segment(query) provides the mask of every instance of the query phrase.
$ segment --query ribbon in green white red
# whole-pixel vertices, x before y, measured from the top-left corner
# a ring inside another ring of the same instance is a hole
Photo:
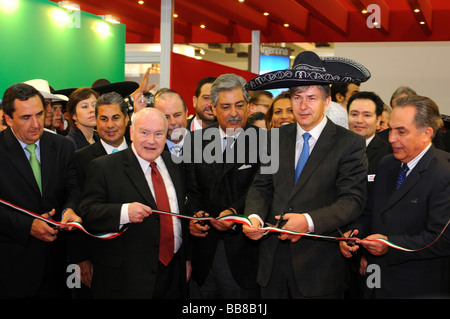
[[[36,218],[49,224],[55,227],[70,226],[76,227],[84,232],[89,235],[93,237],[105,239],[109,239],[114,238],[122,234],[127,228],[123,228],[120,232],[103,233],[94,235],[90,233],[78,222],[69,222],[65,224],[59,222],[35,213],[22,208],[4,200],[0,199],[0,202],[9,207],[13,208],[18,211],[22,212],[32,217]]]
[[[81,230],[90,236],[103,239],[109,239],[114,238],[122,234],[128,227],[124,227],[121,231],[108,233],[94,234],[89,233],[79,222],[70,222],[66,224],[61,223],[29,211],[1,199],[0,202],[17,210],[48,223],[56,227],[60,227],[66,225],[73,226]],[[200,217],[190,216],[157,210],[151,210],[155,213],[169,215],[180,218],[199,221],[204,221],[216,219],[219,220],[229,221],[253,227],[251,222],[246,215],[232,214],[217,218],[211,217]],[[307,233],[298,232],[274,227],[262,227],[261,230],[276,232],[294,235],[311,237],[323,239],[342,240],[361,240],[360,238],[354,237],[338,237]],[[450,219],[437,238],[427,246],[417,249],[410,249],[402,247],[382,238],[370,239],[363,239],[369,241],[376,241],[396,249],[408,252],[416,252],[427,248],[434,244],[442,235],[450,223]]]

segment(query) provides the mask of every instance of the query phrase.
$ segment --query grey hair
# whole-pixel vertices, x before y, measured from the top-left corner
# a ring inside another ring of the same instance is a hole
[[[422,131],[429,127],[433,128],[433,138],[441,124],[442,118],[441,118],[439,109],[437,105],[434,101],[427,97],[416,95],[412,95],[399,98],[396,102],[396,107],[402,107],[411,106],[416,109],[416,113],[414,117],[414,122],[417,128]]]
[[[224,74],[219,76],[213,83],[211,87],[210,95],[211,101],[213,106],[216,107],[218,99],[218,94],[222,91],[226,91],[231,90],[237,88],[241,88],[243,92],[245,100],[248,104],[249,100],[249,93],[245,86],[247,82],[244,78],[235,74]]]
[[[119,104],[120,106],[121,111],[124,115],[126,117],[128,113],[127,112],[127,105],[121,95],[115,92],[109,92],[103,94],[97,99],[95,111],[95,114],[97,117],[98,113],[98,107],[102,105],[104,105]]]

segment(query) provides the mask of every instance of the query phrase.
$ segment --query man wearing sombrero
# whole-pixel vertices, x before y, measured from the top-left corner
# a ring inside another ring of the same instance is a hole
[[[294,115],[297,122],[279,128],[279,141],[270,141],[279,144],[279,154],[272,154],[272,160],[279,160],[279,170],[273,174],[258,174],[248,193],[245,212],[252,222],[254,227],[244,226],[244,231],[249,238],[256,240],[261,239],[258,275],[262,298],[340,298],[344,296],[345,288],[345,260],[339,252],[337,241],[318,240],[314,237],[275,233],[266,234],[259,228],[268,224],[276,224],[282,213],[284,223],[278,227],[304,233],[309,232],[322,235],[339,236],[338,228],[342,229],[361,214],[366,201],[366,191],[367,159],[365,155],[365,142],[362,137],[334,123],[325,116],[324,112],[330,101],[330,84],[343,82],[360,83],[369,79],[370,73],[365,67],[352,60],[334,57],[320,58],[313,52],[305,51],[297,56],[291,68],[267,73],[256,77],[247,83],[248,90],[259,90],[276,88],[289,88]]]

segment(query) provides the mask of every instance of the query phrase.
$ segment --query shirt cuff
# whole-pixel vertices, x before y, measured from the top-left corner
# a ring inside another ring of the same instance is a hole
[[[127,203],[128,204],[124,204],[121,206],[120,221],[120,227],[122,227],[124,225],[129,223],[130,222],[129,218],[128,209],[129,204]]]

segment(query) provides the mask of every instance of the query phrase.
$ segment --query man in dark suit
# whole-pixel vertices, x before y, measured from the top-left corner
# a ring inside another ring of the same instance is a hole
[[[368,193],[370,193],[376,175],[376,171],[379,161],[385,156],[393,152],[392,151],[390,144],[380,138],[376,133],[376,129],[380,122],[384,104],[380,97],[374,93],[363,91],[364,92],[359,92],[350,97],[347,108],[349,116],[348,125],[350,130],[364,137],[366,141],[366,153],[369,165],[367,177]]]
[[[44,98],[36,89],[26,84],[20,83],[11,86],[5,92],[3,99],[3,107],[8,128],[0,133],[0,174],[2,178],[0,185],[0,193],[3,200],[35,213],[44,215],[64,223],[71,221],[82,221],[74,212],[79,198],[79,192],[73,160],[74,152],[73,146],[61,136],[44,131]],[[66,276],[67,262],[65,257],[64,240],[63,234],[46,223],[2,204],[0,208],[0,245],[2,253],[2,260],[0,268],[0,298],[60,298],[67,297]],[[35,150],[30,149],[29,145],[36,146]],[[32,172],[35,166],[36,177]]]
[[[432,139],[439,126],[440,117],[437,106],[431,99],[420,96],[410,96],[398,99],[390,117],[389,124],[391,131],[389,138],[394,154],[382,159],[379,165],[373,190],[363,214],[351,227],[360,238],[354,247],[341,242],[341,251],[347,258],[361,246],[368,250],[367,259],[363,258],[362,270],[368,265],[378,266],[378,281],[375,286],[366,286],[368,298],[449,298],[449,280],[450,244],[447,230],[439,237],[450,218],[450,155],[432,146]],[[373,239],[384,239],[406,249],[419,250],[412,252],[394,248]]]
[[[124,136],[128,126],[129,117],[127,111],[127,106],[121,95],[115,92],[102,94],[97,101],[96,108],[97,129],[100,139],[98,142],[76,151],[74,160],[77,171],[79,184],[81,189],[83,188],[90,162],[96,158],[123,150],[128,147],[128,143]],[[92,271],[92,267],[91,258],[89,254],[89,243],[92,238],[79,230],[68,236],[68,253],[70,262],[80,265],[81,282],[87,287],[91,287]],[[77,290],[79,297],[83,296],[82,291]]]
[[[132,145],[126,150],[93,160],[89,169],[80,207],[86,228],[94,233],[117,231],[127,227],[123,234],[111,240],[95,239],[92,244],[92,259],[93,265],[92,290],[94,298],[181,298],[186,296],[186,258],[185,253],[186,239],[184,232],[183,220],[173,216],[152,212],[156,209],[163,211],[184,214],[185,191],[183,166],[172,162],[170,153],[163,151],[166,140],[167,126],[164,114],[153,108],[144,108],[135,114],[130,133]],[[161,196],[169,199],[160,198],[160,191],[165,190]]]
[[[272,84],[278,86],[290,87],[291,101],[296,122],[279,128],[279,139],[270,138],[270,143],[279,143],[279,152],[276,156],[272,154],[272,160],[279,160],[279,170],[271,174],[257,174],[247,196],[245,212],[254,227],[243,226],[243,230],[248,237],[259,241],[264,235],[264,230],[260,229],[266,223],[275,224],[282,212],[285,223],[281,228],[302,233],[311,233],[338,236],[337,228],[345,226],[358,217],[362,212],[366,199],[367,160],[365,154],[365,143],[362,137],[334,123],[325,116],[324,112],[331,99],[329,85],[330,79],[342,79],[340,73],[354,74],[354,78],[348,80],[360,82],[368,77],[368,71],[361,65],[355,71],[356,62],[348,63],[343,59],[321,59],[312,52],[304,51],[297,56],[291,72],[283,72],[274,77],[269,74],[260,76],[249,82],[249,86],[258,89],[273,88]],[[342,298],[345,290],[345,259],[336,252],[338,243],[292,234],[283,234],[269,233],[261,242],[259,259],[258,282],[261,286],[261,294],[263,298]],[[268,86],[261,86],[265,81],[269,81]]]
[[[248,113],[248,93],[245,89],[246,80],[234,74],[227,74],[219,76],[211,87],[211,99],[218,124],[199,130],[192,131],[190,136],[192,159],[187,165],[188,197],[187,208],[189,213],[214,217],[220,217],[243,212],[246,193],[260,165],[256,149],[253,153],[249,144],[258,145],[257,136],[259,128],[246,124]],[[203,225],[191,221],[190,228],[193,239],[192,269],[191,298],[257,298],[259,293],[255,278],[257,259],[258,243],[253,242],[244,236],[240,225],[213,219],[210,224]],[[254,131],[256,139],[251,142],[247,135]],[[202,157],[201,161],[194,160],[199,153]],[[225,147],[226,139],[231,142]],[[251,155],[257,155],[252,162]]]

